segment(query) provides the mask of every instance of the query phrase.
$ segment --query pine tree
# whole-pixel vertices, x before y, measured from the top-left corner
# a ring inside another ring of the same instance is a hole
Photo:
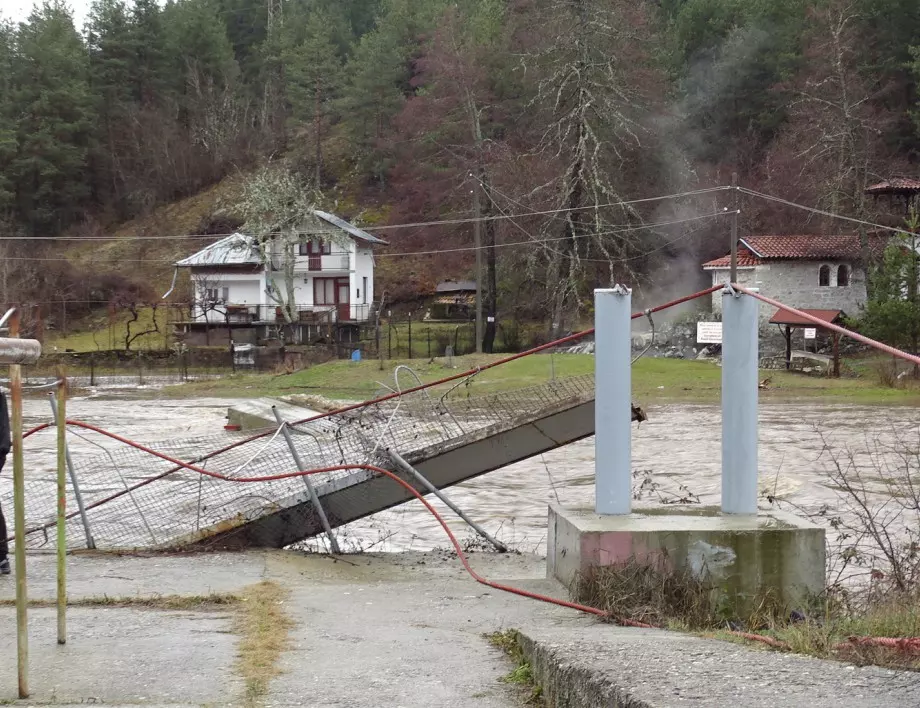
[[[168,88],[173,77],[167,54],[167,38],[163,20],[163,14],[156,0],[134,0],[130,25],[133,54],[131,73],[133,99],[142,106],[150,106],[164,103],[169,94]]]
[[[133,90],[134,48],[129,16],[123,0],[95,0],[91,6],[87,28],[87,41],[89,53],[89,73],[91,89],[95,100],[95,111],[99,118],[97,125],[96,148],[93,152],[94,183],[97,199],[105,204],[115,204],[121,216],[129,216],[122,202],[126,177],[124,173],[125,154],[131,151],[129,117],[133,111]]]
[[[347,82],[343,89],[341,113],[358,162],[372,175],[382,181],[389,166],[390,154],[380,145],[388,131],[391,120],[398,114],[408,96],[412,95],[413,60],[420,55],[423,45],[423,36],[433,28],[445,5],[442,0],[416,4],[410,0],[386,0],[375,29],[362,37],[346,67]]]
[[[304,30],[305,37],[301,43],[283,53],[282,57],[285,67],[285,83],[286,95],[291,105],[292,119],[296,126],[305,127],[313,148],[314,178],[317,189],[322,183],[322,142],[325,125],[329,121],[334,101],[341,89],[342,62],[338,54],[338,49],[330,37],[330,17],[318,12],[311,15]]]
[[[17,147],[15,108],[13,97],[13,82],[15,33],[11,24],[0,21],[0,222],[15,205],[15,184],[10,171],[11,162],[16,157]]]
[[[14,94],[17,110],[18,152],[11,168],[16,184],[20,214],[31,233],[45,235],[56,232],[74,220],[81,212],[88,194],[86,163],[95,116],[88,81],[87,56],[81,39],[74,27],[71,14],[62,0],[50,0],[34,10],[27,22],[20,25],[18,65],[14,73],[17,86]]]

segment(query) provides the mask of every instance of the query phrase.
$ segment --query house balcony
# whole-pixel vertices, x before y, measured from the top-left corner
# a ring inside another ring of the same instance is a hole
[[[296,256],[295,265],[295,273],[349,273],[352,269],[353,261],[350,253],[346,252],[336,252],[329,254],[315,255],[300,255]]]
[[[219,303],[205,306],[198,304],[194,305],[192,322],[215,325],[243,326],[261,324],[284,324],[289,322],[281,306],[273,305],[239,305]],[[296,305],[291,308],[294,323],[318,325],[348,322],[365,322],[372,318],[374,310],[371,304],[354,304],[344,303],[329,305]]]

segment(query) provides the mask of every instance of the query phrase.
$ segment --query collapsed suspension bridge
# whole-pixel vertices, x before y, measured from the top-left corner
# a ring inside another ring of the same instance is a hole
[[[71,475],[79,482],[84,512],[82,518],[72,486],[68,491],[67,546],[75,549],[91,544],[100,549],[159,549],[201,547],[285,546],[322,533],[326,524],[333,529],[416,498],[410,486],[425,495],[429,490],[393,459],[396,452],[436,488],[443,488],[594,434],[594,375],[565,378],[529,388],[472,396],[467,384],[481,371],[573,343],[594,333],[587,330],[488,365],[427,384],[421,384],[369,401],[248,435],[168,440],[146,446],[76,420],[67,423],[82,434],[100,435],[123,444],[104,448],[101,454],[76,460]],[[56,484],[53,476],[26,476],[26,541],[29,548],[52,548],[55,542]],[[720,285],[633,315],[634,320],[711,293]],[[405,481],[405,486],[374,470],[383,468]],[[49,427],[48,423],[26,432],[27,439]],[[634,410],[634,419],[641,419],[641,411]]]

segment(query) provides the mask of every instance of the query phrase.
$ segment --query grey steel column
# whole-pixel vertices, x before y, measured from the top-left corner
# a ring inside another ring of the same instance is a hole
[[[330,543],[330,547],[333,553],[340,554],[341,552],[326,515],[310,479],[308,475],[303,475],[302,478],[308,490],[313,508],[319,517]],[[282,432],[297,467],[298,471],[304,471],[305,467],[291,437],[287,424],[283,420],[276,407],[272,405],[272,410],[277,422],[281,426]]]
[[[625,515],[631,513],[631,424],[632,420],[631,387],[631,290],[617,284],[613,289],[595,289],[595,437],[596,513],[601,514]]]
[[[722,368],[722,512],[728,514],[757,514],[758,456],[758,322],[759,302],[754,298],[726,288],[722,294],[723,329]]]
[[[482,537],[490,543],[500,552],[507,552],[507,547],[492,536],[472,520],[461,510],[440,490],[432,484],[419,472],[395,451],[390,450],[389,454],[394,463],[411,475],[431,493],[437,497]]]

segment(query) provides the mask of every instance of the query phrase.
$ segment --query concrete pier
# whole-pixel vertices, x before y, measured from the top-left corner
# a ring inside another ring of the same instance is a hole
[[[658,565],[679,572],[686,572],[711,585],[730,606],[742,610],[750,600],[767,593],[790,608],[799,608],[823,591],[825,584],[825,549],[823,528],[790,514],[779,511],[762,512],[758,515],[722,515],[717,508],[654,508],[639,510],[628,516],[601,516],[587,508],[573,509],[550,506],[547,557],[548,575],[571,587],[577,576],[594,566],[623,565],[635,561]]]
[[[723,294],[722,420],[722,509],[674,507],[631,513],[631,433],[625,411],[631,403],[629,346],[630,339],[629,290],[619,287],[595,291],[597,359],[596,364],[596,409],[595,510],[551,506],[549,511],[547,561],[547,574],[572,588],[574,581],[597,566],[624,566],[637,563],[692,575],[711,586],[728,613],[742,613],[751,603],[767,594],[791,608],[799,608],[825,589],[824,529],[790,514],[773,511],[757,513],[758,458],[758,300],[726,288]],[[660,451],[665,461],[669,451]]]

